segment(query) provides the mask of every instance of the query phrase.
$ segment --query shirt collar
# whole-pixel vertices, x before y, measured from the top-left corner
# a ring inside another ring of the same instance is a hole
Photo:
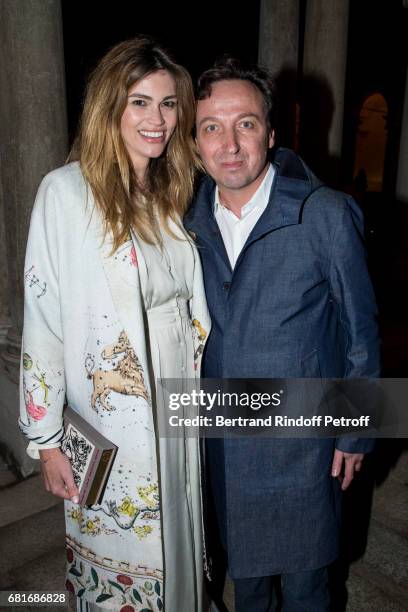
[[[275,170],[272,164],[269,164],[268,170],[262,182],[250,200],[241,208],[241,219],[248,215],[253,209],[257,207],[263,211],[266,207],[268,203],[274,177]],[[222,205],[220,202],[218,185],[216,187],[214,197],[214,215]]]

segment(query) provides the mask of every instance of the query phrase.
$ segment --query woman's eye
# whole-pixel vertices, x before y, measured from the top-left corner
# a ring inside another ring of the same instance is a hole
[[[165,106],[167,108],[172,109],[176,107],[177,103],[175,100],[168,100],[163,102],[163,106]]]
[[[137,106],[144,106],[146,105],[146,101],[142,99],[132,99],[131,104]]]
[[[209,133],[214,132],[216,131],[218,126],[214,124],[210,124],[205,127],[205,132]]]

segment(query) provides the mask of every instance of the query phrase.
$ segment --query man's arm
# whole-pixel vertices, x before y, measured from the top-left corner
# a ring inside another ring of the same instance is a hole
[[[363,232],[363,220],[361,211],[351,198],[347,197],[343,213],[336,229],[332,247],[330,270],[330,285],[333,298],[337,306],[339,318],[345,341],[345,377],[378,377],[380,372],[380,350],[377,320],[377,309],[374,293],[367,269]],[[355,471],[360,471],[364,453],[372,451],[374,444],[372,439],[341,437],[337,439],[332,468],[332,475],[342,480],[342,489],[344,490],[349,486]]]

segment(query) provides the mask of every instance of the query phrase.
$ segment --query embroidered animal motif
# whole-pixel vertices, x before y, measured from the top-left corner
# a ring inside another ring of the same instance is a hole
[[[134,350],[131,346],[129,340],[125,331],[122,331],[117,342],[106,347],[102,352],[102,358],[106,360],[112,359],[117,355],[124,353],[124,355],[113,369],[109,370],[98,369],[92,374],[89,364],[85,365],[89,379],[93,379],[93,391],[91,401],[92,408],[97,411],[97,400],[104,409],[111,411],[113,408],[107,403],[107,399],[111,391],[126,395],[133,395],[141,397],[147,400],[148,396],[143,377],[143,370]]]

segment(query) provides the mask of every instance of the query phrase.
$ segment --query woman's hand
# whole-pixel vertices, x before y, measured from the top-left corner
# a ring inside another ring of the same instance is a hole
[[[79,490],[75,484],[71,465],[66,455],[58,448],[40,450],[41,468],[46,490],[61,498],[69,499],[74,503],[79,503]]]

